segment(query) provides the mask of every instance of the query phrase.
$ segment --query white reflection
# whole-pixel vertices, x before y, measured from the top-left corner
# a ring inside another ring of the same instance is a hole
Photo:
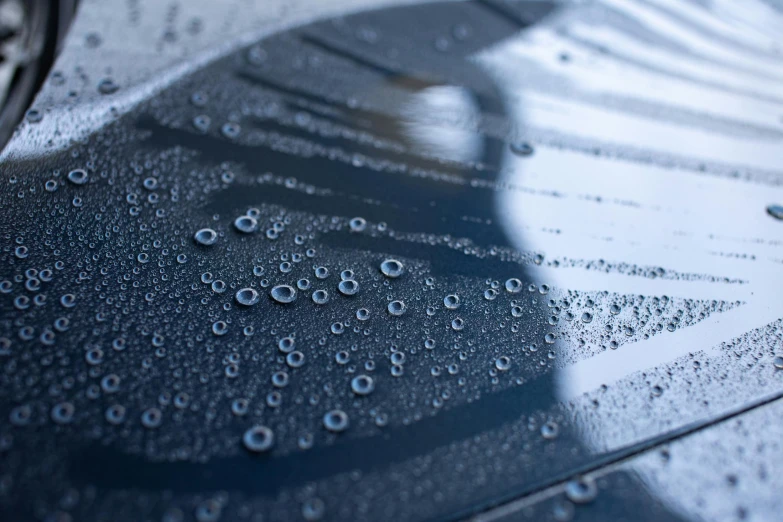
[[[401,109],[402,125],[410,143],[415,145],[421,152],[458,161],[469,161],[481,156],[481,141],[479,135],[470,130],[469,122],[478,111],[472,96],[462,87],[446,85],[439,85],[425,88],[411,96],[408,103]],[[453,119],[458,114],[459,121]]]
[[[682,19],[634,2],[611,0],[604,5],[630,16],[661,40],[642,40],[624,27],[586,26],[579,12],[569,11],[485,52],[477,58],[503,91],[515,131],[537,145],[535,155],[522,158],[506,152],[499,181],[510,189],[497,191],[498,218],[512,244],[520,250],[545,252],[547,259],[562,258],[622,262],[688,273],[740,279],[744,284],[647,278],[568,267],[529,269],[532,276],[561,290],[606,291],[622,294],[741,301],[745,304],[692,325],[583,360],[559,371],[559,398],[565,401],[696,351],[717,358],[721,344],[783,317],[782,225],[764,211],[771,202],[783,202],[783,189],[768,181],[783,179],[783,133],[781,127],[783,80],[780,57],[768,52],[782,43],[783,19],[758,2],[749,2],[742,18],[732,23],[727,2],[719,2],[720,17],[693,5],[684,5]],[[633,430],[622,430],[650,412],[637,410],[629,400],[629,407],[612,410],[612,420],[596,419],[583,430],[584,443],[596,451],[614,450],[638,441]],[[694,499],[681,494],[676,484],[684,475],[672,475],[667,485],[640,467],[638,471],[649,488],[689,515],[703,510]],[[756,183],[726,173],[756,172]],[[611,50],[603,54],[568,35]],[[701,172],[691,166],[700,162],[716,165]],[[675,12],[679,3],[656,0]],[[578,321],[560,326],[577,332]],[[702,24],[710,32],[694,30],[693,24]],[[749,11],[765,16],[748,21]],[[744,38],[751,24],[760,29]],[[560,353],[579,349],[560,345]],[[566,61],[559,58],[564,51],[572,58]],[[679,45],[692,52],[674,52]],[[672,429],[684,419],[674,417]]]
[[[564,373],[562,395],[565,400],[627,375],[694,351],[704,350],[783,316],[783,305],[776,295],[783,284],[780,268],[781,224],[768,216],[765,209],[770,202],[783,201],[782,188],[640,161],[626,161],[610,155],[597,155],[538,145],[534,156],[521,158],[506,151],[500,182],[525,189],[497,191],[498,216],[508,236],[520,250],[545,252],[548,258],[601,259],[664,268],[683,273],[705,274],[744,280],[744,285],[641,278],[574,268],[539,269],[534,273],[549,285],[572,290],[603,290],[626,294],[661,295],[691,299],[743,300],[745,305],[669,335],[660,336],[616,352],[607,352],[570,368]],[[693,130],[695,125],[681,124],[666,116],[626,113],[596,101],[574,103],[575,90],[555,95],[544,94],[526,71],[548,69],[580,90],[582,77],[593,78],[592,68],[614,74],[601,81],[607,86],[646,74],[648,81],[637,84],[638,99],[654,103],[658,95],[651,86],[667,81],[669,76],[627,64],[604,66],[593,56],[591,67],[560,63],[554,22],[522,34],[482,54],[480,60],[504,92],[515,125],[534,137],[550,130],[564,131],[563,144],[587,142],[623,157],[623,149],[631,145],[646,150],[654,160],[656,153],[709,157],[740,170],[749,164],[776,166],[783,164],[783,133],[773,138],[765,135],[737,137],[723,128]],[[714,108],[716,115],[732,111],[732,115],[758,116],[760,109],[740,96],[721,93],[737,103]],[[672,100],[679,108],[700,102],[691,94],[676,92]],[[585,81],[586,90],[602,90],[597,83]],[[701,85],[706,97],[714,92],[712,87]],[[742,256],[718,255],[742,251]],[[577,20],[565,14],[562,20]],[[749,122],[736,121],[737,128]],[[612,89],[601,93],[611,97]]]

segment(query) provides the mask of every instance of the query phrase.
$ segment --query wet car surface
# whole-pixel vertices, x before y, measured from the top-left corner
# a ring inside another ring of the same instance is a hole
[[[252,6],[236,1],[237,14],[222,5],[85,2],[45,87],[2,155],[1,349],[0,508],[8,520],[520,520],[776,520],[783,383],[781,277],[783,121],[782,14],[767,4],[639,2],[357,2]]]

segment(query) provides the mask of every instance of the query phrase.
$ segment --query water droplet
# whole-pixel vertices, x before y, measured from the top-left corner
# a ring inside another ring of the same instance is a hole
[[[234,223],[234,227],[240,232],[247,234],[251,233],[256,231],[258,227],[258,223],[256,219],[247,215],[243,215],[235,219]]]
[[[339,291],[344,295],[348,296],[352,296],[359,292],[359,283],[351,279],[341,280],[338,286]]]
[[[209,129],[211,125],[211,118],[207,115],[198,115],[193,118],[192,123],[194,128],[198,131],[202,133],[206,133]]]
[[[583,504],[591,502],[596,498],[598,492],[598,488],[594,480],[587,477],[580,477],[570,481],[566,484],[565,493],[569,500],[577,504]]]
[[[371,393],[374,389],[374,381],[371,376],[363,375],[358,375],[352,379],[351,384],[352,391],[358,395],[367,395]]]
[[[258,292],[254,289],[250,288],[241,288],[235,295],[236,301],[240,304],[244,306],[251,306],[256,304],[259,300],[259,296]]]
[[[495,300],[498,294],[497,290],[490,288],[485,290],[484,294],[484,298],[489,301]]]
[[[214,244],[217,240],[218,235],[213,229],[209,228],[205,228],[197,231],[194,235],[194,240],[199,244],[205,246],[209,246]]]
[[[157,408],[149,408],[142,413],[141,420],[142,425],[147,428],[151,429],[159,427],[162,421],[162,412]]]
[[[232,402],[231,409],[233,415],[239,416],[243,416],[247,414],[249,407],[249,401],[246,399],[236,399]]]
[[[272,375],[271,379],[273,386],[278,388],[282,388],[288,385],[289,381],[289,376],[287,372],[283,371],[278,371]]]
[[[119,90],[119,86],[110,78],[105,78],[99,82],[98,86],[98,90],[101,94],[106,95],[113,94]]]
[[[449,294],[444,299],[444,305],[447,309],[454,310],[460,307],[460,300],[458,296],[453,294]]]
[[[505,356],[501,356],[495,360],[495,367],[500,371],[506,371],[510,369],[511,365],[511,361],[509,357]]]
[[[287,354],[293,351],[295,347],[295,341],[293,337],[286,337],[281,339],[278,343],[278,347],[281,352]]]
[[[40,111],[35,109],[31,109],[26,112],[26,120],[31,123],[39,123],[43,118],[43,113]]]
[[[275,301],[283,304],[287,304],[293,302],[296,298],[296,290],[292,287],[288,285],[279,285],[272,288],[270,295]]]
[[[286,356],[286,363],[289,367],[294,368],[298,368],[304,365],[305,361],[305,357],[303,353],[299,351],[293,351]]]
[[[333,410],[326,413],[323,418],[324,427],[328,430],[334,432],[341,432],[347,429],[349,425],[349,417],[343,410]]]
[[[381,272],[386,276],[390,278],[397,278],[401,276],[404,272],[404,268],[403,264],[399,261],[395,259],[387,259],[381,263],[380,268]]]
[[[32,415],[32,408],[28,405],[21,405],[23,406],[18,406],[12,409],[9,416],[9,419],[12,425],[17,426],[24,426],[28,424]]]
[[[396,316],[400,316],[404,314],[406,310],[406,305],[402,301],[396,300],[389,303],[387,309],[390,314]]]
[[[401,365],[405,360],[405,355],[403,352],[399,351],[395,351],[390,354],[390,360],[393,365]]]
[[[767,207],[767,211],[769,215],[779,220],[783,220],[783,205],[776,204],[772,204]]]
[[[322,305],[326,304],[329,300],[329,296],[327,291],[322,289],[314,291],[312,295],[312,299],[315,304]]]
[[[216,321],[212,326],[212,330],[215,335],[220,336],[225,335],[228,331],[228,326],[226,322],[222,321]]]
[[[274,432],[269,428],[262,425],[257,425],[247,430],[243,436],[243,443],[246,449],[255,453],[260,453],[270,450],[274,444]]]
[[[365,219],[360,217],[355,217],[350,220],[349,224],[351,232],[361,232],[365,230],[367,223]]]
[[[584,312],[581,317],[581,321],[584,323],[588,323],[592,322],[593,318],[592,314],[588,312]]]
[[[519,156],[525,157],[533,154],[534,150],[533,146],[527,142],[515,142],[510,144],[510,148],[513,153]]]
[[[509,278],[505,283],[505,288],[507,292],[512,293],[518,293],[523,289],[523,284],[520,279],[514,278]]]
[[[554,439],[558,436],[559,432],[559,428],[558,424],[553,421],[548,421],[547,423],[543,424],[540,430],[541,434],[545,439],[550,440]]]
[[[106,421],[113,425],[118,425],[125,421],[126,415],[126,408],[119,404],[115,404],[108,407],[105,412],[105,417]]]
[[[68,172],[67,178],[70,182],[76,185],[84,185],[88,180],[88,173],[83,169],[76,169]]]
[[[783,369],[783,356],[776,356],[773,360],[773,365],[778,369]]]
[[[236,123],[231,122],[224,124],[221,128],[221,132],[225,137],[230,139],[234,139],[239,136],[241,129],[240,125]]]
[[[205,93],[201,92],[194,92],[191,96],[190,100],[193,105],[197,107],[205,107],[208,101],[208,97]]]
[[[279,407],[282,403],[282,396],[278,391],[273,391],[268,394],[266,398],[266,402],[268,406],[274,408]]]

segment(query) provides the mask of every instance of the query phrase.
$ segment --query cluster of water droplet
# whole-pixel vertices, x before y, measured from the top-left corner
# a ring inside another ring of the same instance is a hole
[[[556,289],[530,275],[527,268],[571,266],[653,278],[710,278],[654,268],[597,261],[547,259],[542,253],[479,245],[461,237],[400,231],[368,217],[318,214],[296,204],[299,198],[329,196],[335,191],[296,179],[296,172],[269,172],[251,156],[255,146],[390,172],[405,172],[401,165],[307,144],[273,133],[253,132],[253,121],[272,119],[288,128],[316,126],[307,112],[286,112],[277,98],[253,93],[227,111],[214,108],[225,88],[195,81],[199,88],[174,88],[144,108],[145,119],[108,127],[87,141],[35,165],[14,165],[2,173],[0,199],[8,214],[0,241],[0,353],[3,412],[10,422],[0,429],[0,451],[9,452],[34,437],[37,451],[56,454],[58,441],[84,438],[157,460],[198,462],[248,452],[247,459],[302,452],[349,437],[373,436],[545,377],[556,367],[623,344],[686,326],[739,304]],[[405,256],[403,245],[441,248],[475,259],[504,261],[509,272],[498,278],[433,268],[431,259]],[[556,444],[567,428],[562,419],[548,411],[523,419],[524,429],[512,430],[517,444],[485,444],[498,454]],[[219,496],[200,501],[194,509],[198,521],[217,519],[226,501]],[[580,478],[566,487],[571,502],[586,502],[596,493],[592,484]],[[316,521],[325,511],[324,501],[310,494],[301,501],[303,518]],[[362,133],[327,124],[317,126],[322,136],[366,140]],[[236,155],[251,151],[244,160],[219,159],[204,137],[216,139]],[[459,27],[451,37],[434,42],[441,53],[468,35],[470,27]],[[252,47],[246,58],[260,68],[269,60],[262,47]],[[465,180],[423,170],[414,174],[456,184]],[[519,156],[531,156],[534,147],[522,141],[510,147]],[[120,87],[109,78],[97,85],[108,96]],[[363,238],[379,242],[376,250],[351,246]],[[395,145],[376,138],[372,146],[396,151]],[[779,353],[771,364],[783,368]],[[25,474],[19,463],[10,473]]]

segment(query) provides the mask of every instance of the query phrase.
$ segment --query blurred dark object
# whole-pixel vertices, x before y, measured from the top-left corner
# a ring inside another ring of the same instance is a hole
[[[75,12],[77,0],[0,0],[0,146],[4,146],[40,87],[57,53]],[[35,113],[28,116],[36,119]]]

